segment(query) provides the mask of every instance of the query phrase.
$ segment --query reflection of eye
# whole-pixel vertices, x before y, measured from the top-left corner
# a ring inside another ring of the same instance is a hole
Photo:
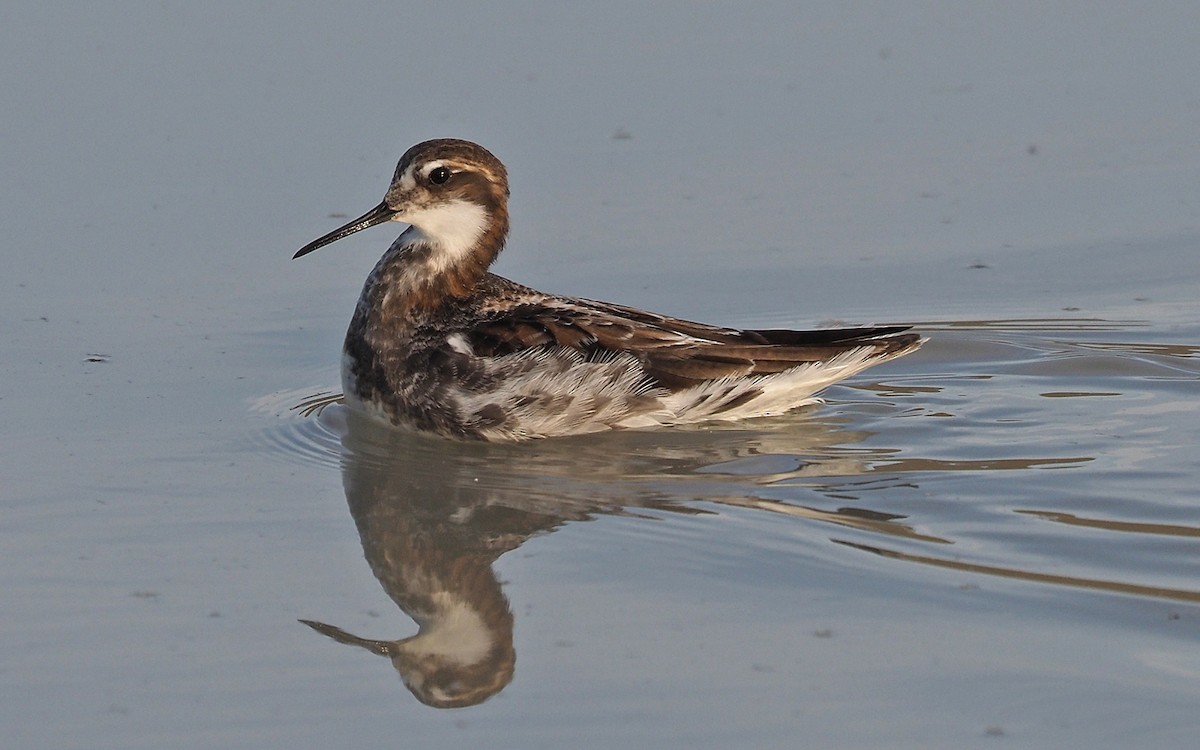
[[[438,167],[430,172],[429,179],[431,183],[440,185],[446,183],[451,174],[450,170],[445,167]]]

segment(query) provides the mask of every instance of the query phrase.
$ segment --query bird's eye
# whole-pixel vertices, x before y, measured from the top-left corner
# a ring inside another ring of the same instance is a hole
[[[434,184],[440,185],[446,183],[452,174],[449,169],[443,166],[433,169],[429,174],[429,181]]]

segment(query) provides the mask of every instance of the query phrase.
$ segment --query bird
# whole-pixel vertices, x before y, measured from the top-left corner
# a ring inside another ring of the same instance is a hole
[[[617,304],[540,292],[488,271],[505,245],[510,225],[507,169],[488,149],[468,140],[446,138],[419,142],[402,155],[382,202],[365,214],[303,246],[292,258],[299,258],[351,234],[392,221],[408,225],[377,262],[365,282],[344,340],[342,367],[343,400],[353,410],[393,426],[465,440],[506,441],[572,436],[612,430],[647,429],[774,416],[820,400],[816,392],[863,369],[915,351],[925,340],[905,325],[804,330],[727,328],[688,321]]]

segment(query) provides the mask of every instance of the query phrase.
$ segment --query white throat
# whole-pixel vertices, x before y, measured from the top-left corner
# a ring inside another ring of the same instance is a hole
[[[453,594],[439,593],[434,598],[440,601],[439,612],[433,617],[420,622],[420,633],[406,641],[407,649],[413,654],[423,656],[435,656],[447,662],[465,666],[477,664],[487,657],[493,646],[493,633],[481,615],[466,602],[458,600]]]
[[[435,271],[455,265],[475,247],[487,228],[489,217],[487,211],[481,206],[468,200],[455,200],[432,207],[416,209],[396,216],[395,220],[411,223],[411,227],[401,235],[401,241],[404,245],[426,243],[436,248],[429,260]]]

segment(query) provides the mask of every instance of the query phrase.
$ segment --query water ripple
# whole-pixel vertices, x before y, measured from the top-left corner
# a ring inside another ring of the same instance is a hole
[[[275,458],[344,472],[347,487],[364,486],[410,503],[427,496],[469,518],[504,507],[506,524],[521,516],[534,531],[550,531],[563,523],[612,514],[665,518],[704,515],[737,516],[757,534],[739,540],[749,558],[780,546],[780,519],[787,519],[792,550],[850,549],[926,567],[1061,587],[1195,601],[1200,555],[1161,548],[1162,538],[1192,545],[1200,530],[1177,516],[1191,514],[1194,503],[1191,474],[1182,470],[1200,436],[1195,419],[1200,332],[1193,328],[1154,329],[1144,321],[1111,321],[1090,318],[935,322],[918,324],[932,339],[920,352],[826,391],[828,403],[775,419],[656,432],[626,432],[520,444],[456,443],[366,425],[336,402],[336,394],[316,388],[271,394],[253,407],[272,421],[252,439],[253,447]],[[482,526],[478,532],[520,544],[524,536]]]

